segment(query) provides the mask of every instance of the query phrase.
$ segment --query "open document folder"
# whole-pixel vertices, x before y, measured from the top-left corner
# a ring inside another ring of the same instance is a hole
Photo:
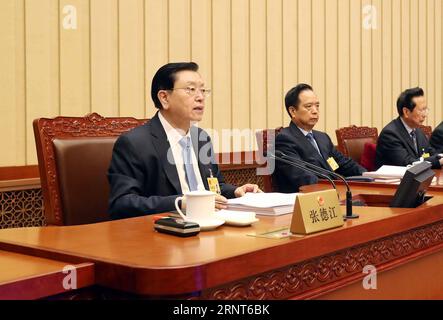
[[[240,198],[228,199],[228,205],[227,210],[253,211],[258,215],[269,215],[274,216],[292,213],[297,195],[297,193],[292,193],[288,194],[282,193],[247,193]]]

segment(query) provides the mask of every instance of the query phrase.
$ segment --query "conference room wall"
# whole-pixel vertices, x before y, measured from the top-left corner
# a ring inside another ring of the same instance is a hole
[[[202,74],[213,93],[208,99],[202,127],[214,129],[221,138],[223,129],[252,129],[271,128],[287,124],[289,120],[285,110],[283,98],[286,91],[300,81],[313,84],[321,102],[321,118],[317,128],[326,131],[335,139],[334,129],[352,124],[375,126],[380,129],[396,115],[395,100],[402,89],[418,85],[425,89],[430,110],[428,125],[436,126],[442,119],[442,0],[175,0],[1,0],[0,5],[0,166],[28,165],[37,164],[31,121],[38,117],[53,117],[58,115],[79,116],[91,112],[97,112],[104,116],[131,116],[139,118],[152,117],[155,111],[150,98],[150,81],[157,68],[168,61],[191,60],[199,63]],[[219,138],[216,144],[217,151],[223,152],[255,149],[255,142],[234,145],[235,139],[225,132],[223,143]]]

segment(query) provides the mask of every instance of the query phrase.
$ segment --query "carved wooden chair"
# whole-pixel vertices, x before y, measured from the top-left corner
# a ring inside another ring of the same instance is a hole
[[[109,189],[106,173],[110,163],[114,142],[120,134],[144,123],[148,120],[118,117],[114,118],[104,118],[95,112],[84,117],[72,117],[40,118],[34,120],[33,125],[36,144],[42,190],[44,201],[46,223],[50,225],[72,225],[92,223],[109,220],[107,212]]]
[[[279,134],[283,127],[279,127],[275,129],[267,129],[260,131],[256,131],[256,138],[258,146],[260,156],[264,158],[268,151],[274,151],[275,147],[274,145],[275,141],[275,137]],[[264,189],[265,192],[271,192],[276,189],[274,186],[272,179],[271,172],[266,173],[268,174],[263,175],[263,179]],[[265,161],[260,161],[263,162]]]
[[[366,143],[371,143],[376,144],[378,137],[378,132],[377,128],[364,126],[358,127],[354,125],[350,125],[352,126],[336,129],[336,134],[338,145],[338,150],[342,152],[346,156],[351,158],[358,163],[360,163],[361,159]]]
[[[427,138],[429,140],[432,134],[432,126],[430,126],[420,125],[419,128],[423,131]]]

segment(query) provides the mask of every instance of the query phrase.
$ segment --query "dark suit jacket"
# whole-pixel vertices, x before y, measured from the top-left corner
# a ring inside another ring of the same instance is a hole
[[[432,148],[433,147],[437,153],[442,153],[443,151],[443,122],[441,122],[434,130],[432,133],[430,140],[430,144]]]
[[[124,218],[175,210],[174,201],[182,192],[176,166],[168,161],[167,154],[170,147],[166,133],[163,128],[157,114],[149,122],[122,135],[118,138],[114,146],[111,163],[108,172],[108,178],[110,185],[109,212],[112,219]],[[234,197],[235,186],[225,183],[217,165],[214,160],[212,144],[206,132],[196,127],[191,127],[191,133],[195,154],[203,153],[211,161],[205,161],[204,157],[197,157],[199,164],[199,168],[205,188],[209,190],[207,179],[210,175],[210,168],[214,176],[218,178],[222,194],[228,198]]]
[[[416,131],[416,135],[417,145],[420,152],[415,149],[413,141],[399,117],[393,120],[384,127],[379,136],[376,149],[376,167],[378,168],[384,165],[388,165],[405,166],[419,160],[423,153],[428,153],[432,156],[425,160],[431,162],[434,169],[440,168],[439,159],[435,154],[435,150],[430,145],[425,135],[421,129],[417,128]]]
[[[275,143],[275,150],[283,152],[288,156],[301,159],[328,170],[332,170],[326,160],[332,156],[340,167],[335,172],[342,175],[347,176],[361,175],[366,170],[351,159],[346,157],[335,148],[329,136],[325,133],[319,131],[313,130],[313,134],[319,148],[323,156],[321,156],[315,148],[292,121],[288,127],[283,128],[281,132],[277,135]],[[276,160],[273,176],[273,183],[279,192],[297,192],[300,186],[317,183],[318,179],[315,175]]]

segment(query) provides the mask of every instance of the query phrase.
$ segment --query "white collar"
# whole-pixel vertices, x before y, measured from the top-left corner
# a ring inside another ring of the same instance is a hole
[[[183,130],[178,128],[174,128],[166,119],[159,110],[158,115],[159,119],[166,133],[168,140],[170,144],[178,144],[181,139],[186,136],[190,137],[190,130],[185,134]]]
[[[410,128],[407,124],[403,119],[401,116],[400,119],[408,133],[410,136],[411,132],[415,129]]]
[[[313,134],[312,129],[311,131],[307,131],[297,126],[297,128],[305,135],[303,136],[308,136],[306,135],[310,133]]]

